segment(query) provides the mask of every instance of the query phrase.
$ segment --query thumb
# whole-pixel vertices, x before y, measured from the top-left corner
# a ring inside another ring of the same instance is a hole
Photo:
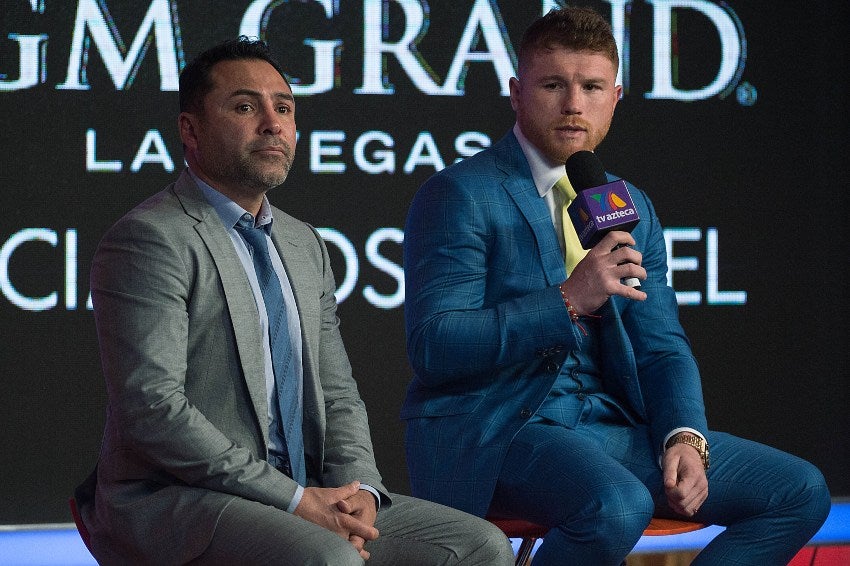
[[[673,488],[677,485],[678,475],[677,469],[678,467],[677,457],[673,456],[663,458],[663,482],[665,488]]]

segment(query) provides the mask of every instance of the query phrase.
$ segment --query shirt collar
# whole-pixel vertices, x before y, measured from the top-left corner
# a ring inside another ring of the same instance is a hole
[[[254,217],[224,194],[216,190],[197,176],[189,168],[189,172],[193,179],[201,189],[204,196],[208,203],[214,208],[224,224],[229,228],[233,228],[243,216],[247,215],[252,218]],[[269,234],[273,219],[270,203],[264,194],[260,210],[254,221],[255,227],[261,227]]]
[[[525,137],[520,128],[518,122],[514,126],[513,131],[517,139],[529,165],[535,185],[540,196],[543,197],[550,192],[555,183],[566,174],[563,163],[558,163],[553,161],[547,157]]]

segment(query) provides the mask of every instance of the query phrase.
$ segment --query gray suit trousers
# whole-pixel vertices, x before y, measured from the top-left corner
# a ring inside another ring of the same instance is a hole
[[[380,532],[379,538],[366,544],[365,549],[371,553],[368,566],[391,565],[508,565],[513,563],[513,554],[508,540],[503,533],[487,521],[438,504],[392,493],[392,505],[379,511],[375,526]],[[256,502],[236,497],[222,512],[210,545],[191,565],[233,564],[282,565],[332,565],[336,566],[363,565],[363,560],[352,544],[330,531],[284,511]]]

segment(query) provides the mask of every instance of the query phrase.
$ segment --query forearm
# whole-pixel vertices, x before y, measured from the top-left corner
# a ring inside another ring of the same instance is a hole
[[[635,191],[639,198],[646,203],[646,212],[642,211],[639,247],[643,255],[643,265],[647,272],[647,280],[642,284],[648,298],[643,302],[622,302],[622,319],[635,353],[640,385],[655,444],[659,451],[667,435],[678,426],[703,431],[707,429],[699,369],[691,350],[689,341],[679,321],[675,292],[667,283],[667,256],[662,227],[651,205],[643,193]]]
[[[334,278],[325,246],[317,234],[317,242],[321,255],[323,280],[319,300],[321,311],[321,326],[318,341],[311,346],[311,354],[316,351],[317,361],[310,366],[318,368],[324,414],[324,451],[322,477],[323,485],[336,487],[356,480],[372,487],[375,494],[389,501],[387,494],[376,466],[366,409],[359,392],[339,329]]]

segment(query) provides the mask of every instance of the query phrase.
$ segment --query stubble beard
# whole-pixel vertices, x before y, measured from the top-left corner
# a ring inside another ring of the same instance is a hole
[[[610,122],[600,129],[593,129],[589,123],[583,122],[587,136],[586,142],[578,144],[570,144],[566,146],[563,144],[553,142],[551,145],[551,151],[550,156],[556,157],[556,161],[565,163],[568,158],[580,151],[594,151],[600,145],[607,135],[610,127]]]
[[[252,194],[263,194],[273,188],[283,184],[287,177],[293,163],[294,157],[291,147],[284,142],[282,146],[283,153],[282,157],[259,156],[251,152],[241,155],[233,160],[228,164],[222,164],[220,169],[222,173]],[[278,166],[269,168],[268,164],[275,162]]]

